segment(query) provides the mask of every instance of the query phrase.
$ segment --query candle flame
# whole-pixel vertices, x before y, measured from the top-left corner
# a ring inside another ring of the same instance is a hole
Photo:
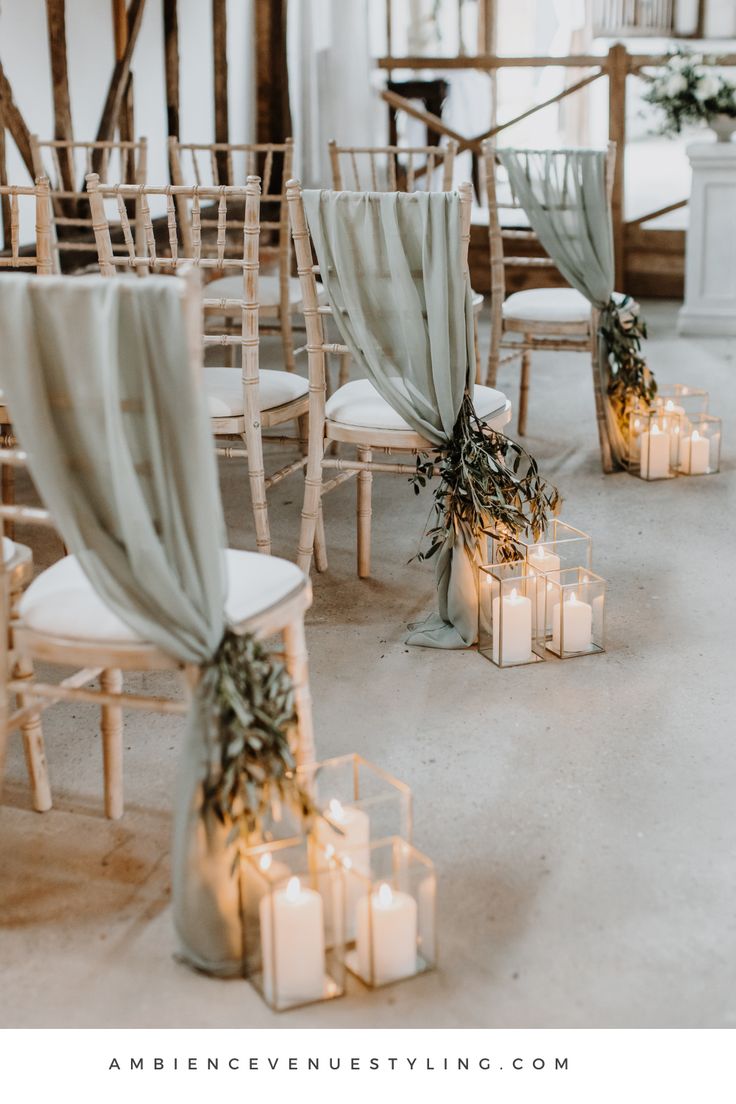
[[[270,868],[273,861],[272,856],[269,852],[265,852],[261,857],[259,861],[259,866],[262,872],[267,872]]]
[[[700,435],[697,430],[694,430],[691,437],[692,441],[696,441],[700,439]]]
[[[571,604],[575,604],[577,600],[575,592],[574,592],[570,594],[569,603]]]
[[[510,598],[513,600],[518,598],[518,593],[516,588],[514,587],[511,592]]]
[[[297,901],[301,892],[301,886],[299,878],[294,876],[289,879],[286,890],[286,899],[291,902]]]
[[[652,427],[651,432],[652,435],[657,435],[661,433],[661,431],[658,425],[654,424]],[[665,423],[663,424],[666,424],[666,420]]]
[[[335,820],[341,822],[345,820],[345,812],[342,803],[336,798],[332,798],[329,803],[329,812],[331,817]]]
[[[342,856],[342,864],[345,870],[350,870],[352,867],[352,860],[350,856],[344,855],[346,856]]]
[[[378,906],[382,908],[390,907],[393,901],[393,896],[391,888],[387,883],[382,883],[378,890],[377,899]]]
[[[674,404],[672,400],[668,399],[665,404],[665,409],[669,411],[675,410],[674,409]]]

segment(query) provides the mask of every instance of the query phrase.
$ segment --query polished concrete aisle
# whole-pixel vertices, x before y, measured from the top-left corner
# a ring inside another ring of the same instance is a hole
[[[276,1017],[243,982],[220,982],[194,974],[176,962],[169,889],[170,803],[181,730],[175,719],[130,714],[126,725],[126,815],[112,824],[102,814],[100,744],[94,709],[62,706],[45,715],[55,809],[42,817],[31,812],[19,739],[13,739],[0,819],[0,1025],[5,1026],[165,1026],[736,1027],[736,778],[734,628],[736,624],[736,403],[734,341],[675,338],[675,304],[647,304],[650,359],[660,381],[705,385],[725,423],[724,471],[717,477],[648,484],[623,474],[603,478],[599,468],[589,366],[584,357],[539,354],[534,361],[528,444],[566,498],[562,517],[593,533],[595,569],[610,581],[607,655],[500,672],[475,653],[407,649],[404,628],[432,608],[433,567],[410,561],[431,503],[428,493],[417,499],[404,478],[375,478],[373,579],[361,582],[355,575],[354,483],[340,488],[325,503],[330,571],[316,578],[308,631],[318,750],[324,757],[355,749],[407,781],[415,792],[415,843],[435,859],[440,879],[440,968],[437,973],[372,994],[353,983],[345,1000]],[[244,468],[233,461],[222,472],[232,544],[253,547]],[[292,478],[270,497],[277,552],[291,557],[295,548],[302,483]],[[174,689],[170,678],[136,678],[136,689]],[[518,375],[512,366],[500,381],[516,404]]]

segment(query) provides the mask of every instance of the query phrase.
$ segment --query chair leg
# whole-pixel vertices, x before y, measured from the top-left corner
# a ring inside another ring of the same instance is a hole
[[[1,500],[4,505],[13,505],[15,500],[15,477],[14,468],[9,465],[2,465],[1,472]],[[2,528],[3,534],[7,537],[12,540],[14,536],[14,525],[12,521],[8,520],[4,520]]]
[[[321,509],[322,481],[322,464],[324,440],[318,441],[310,434],[308,458],[305,479],[304,497],[297,554],[297,565],[308,575],[310,571],[311,560],[315,542],[315,537]]]
[[[598,339],[599,312],[594,311],[591,320],[591,361],[595,404],[602,468],[604,474],[610,474],[615,469],[608,426],[606,418],[605,405],[598,360],[599,354]]]
[[[517,427],[519,436],[524,436],[526,432],[531,363],[531,353],[528,349],[522,353],[521,362],[520,388],[518,421]],[[528,340],[526,334],[523,340]]]
[[[323,500],[320,499],[317,523],[315,531],[314,552],[315,567],[320,574],[326,572],[328,567],[327,550],[325,531],[323,513]]]
[[[370,577],[371,541],[372,487],[372,473],[368,470],[359,470],[357,477],[357,539],[358,577],[365,578]],[[369,463],[372,459],[372,449],[359,447],[357,451],[358,460]]]
[[[32,715],[21,727],[25,758],[31,786],[33,806],[36,811],[45,812],[51,809],[53,804],[49,780],[40,712]],[[21,657],[17,662],[14,669],[14,678],[30,682],[34,675],[32,661],[26,657]],[[26,695],[18,694],[18,704],[22,709],[27,703]]]
[[[292,322],[289,305],[285,311],[282,306],[281,315],[281,333],[283,349],[284,365],[287,371],[294,372],[296,368]]]
[[[123,742],[123,714],[122,707],[117,705],[102,705],[101,710],[101,728],[103,752],[105,814],[110,819],[119,819],[123,814]],[[120,694],[124,685],[122,671],[115,669],[104,669],[100,676],[100,685],[103,692]]]
[[[271,543],[266,491],[264,464],[260,420],[253,421],[246,416],[245,421],[245,432],[243,436],[247,450],[248,475],[250,484],[251,500],[256,532],[256,544],[258,553],[271,555]]]
[[[295,756],[298,765],[315,762],[315,752],[311,694],[308,671],[308,658],[303,617],[300,618],[286,626],[284,632],[285,661],[287,669],[294,685],[294,696],[297,725]]]
[[[308,413],[298,416],[297,423],[297,430],[300,451],[303,457],[308,455],[308,432],[309,420]]]
[[[474,343],[475,359],[475,380],[476,384],[482,384],[482,372],[480,348],[479,341],[478,312],[474,310],[473,315]]]

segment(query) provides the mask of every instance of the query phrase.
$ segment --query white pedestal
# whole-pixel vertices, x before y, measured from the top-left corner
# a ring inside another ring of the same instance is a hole
[[[686,334],[736,335],[736,142],[698,142],[689,146],[687,150],[693,172],[686,249],[685,300],[678,317],[678,333]]]

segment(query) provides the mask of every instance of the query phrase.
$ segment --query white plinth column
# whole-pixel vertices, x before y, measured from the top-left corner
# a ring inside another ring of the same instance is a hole
[[[678,317],[678,332],[686,334],[736,335],[736,142],[698,142],[689,146],[687,150],[693,172],[686,251],[685,300]]]

